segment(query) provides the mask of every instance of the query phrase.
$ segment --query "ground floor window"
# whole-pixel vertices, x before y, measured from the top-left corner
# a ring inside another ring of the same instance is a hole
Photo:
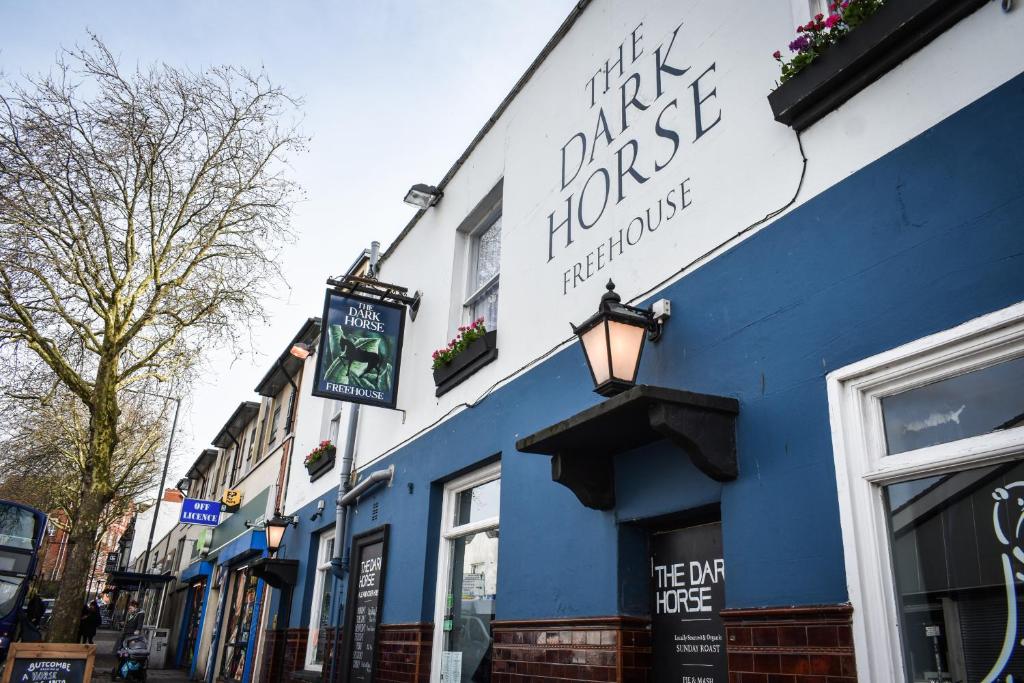
[[[332,611],[336,606],[333,599],[334,583],[330,561],[334,554],[334,536],[333,529],[319,536],[316,574],[313,587],[306,660],[306,669],[322,670],[331,632],[329,627]]]
[[[1024,304],[1020,304],[839,370],[829,376],[829,395],[848,582],[854,609],[854,632],[860,678],[865,681],[1006,683],[1024,678]]]
[[[231,574],[229,588],[229,598],[225,639],[224,656],[222,660],[221,677],[231,681],[241,681],[244,675],[245,663],[251,629],[256,609],[258,579],[246,567],[236,570]]]
[[[499,529],[500,464],[497,463],[446,484],[443,500],[441,546],[439,550],[436,615],[432,680],[441,683],[482,682],[491,681],[492,641],[491,625],[495,615]]]

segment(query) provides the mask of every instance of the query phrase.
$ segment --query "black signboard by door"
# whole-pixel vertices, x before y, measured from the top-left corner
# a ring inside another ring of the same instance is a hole
[[[386,567],[388,524],[353,538],[352,556],[354,560],[350,576],[346,606],[344,632],[344,670],[348,671],[347,682],[352,683],[370,683],[373,679],[378,630],[384,585],[383,579]]]
[[[719,611],[724,607],[725,587],[725,573],[722,555],[721,524],[716,522],[652,535],[652,610],[653,680],[680,683],[728,683],[728,674],[725,632]]]

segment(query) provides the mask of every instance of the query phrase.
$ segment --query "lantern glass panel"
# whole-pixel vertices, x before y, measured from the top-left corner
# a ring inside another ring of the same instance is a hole
[[[639,357],[643,346],[646,332],[645,328],[610,320],[606,322],[608,326],[612,366],[612,376],[620,380],[626,381],[631,383],[635,381]]]
[[[609,380],[611,376],[611,371],[608,360],[608,351],[606,337],[606,321],[602,321],[582,334],[581,338],[586,356],[594,376],[594,381],[598,385]]]
[[[281,542],[287,525],[272,525],[268,524],[266,527],[267,542],[268,550],[275,552],[280,548]]]

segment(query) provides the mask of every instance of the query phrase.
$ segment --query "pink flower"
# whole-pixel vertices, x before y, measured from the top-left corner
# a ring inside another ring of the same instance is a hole
[[[781,53],[778,49],[773,53],[773,57],[777,60],[781,60]]]
[[[820,22],[824,17],[823,13],[819,13],[814,16],[815,21]]]
[[[831,29],[832,28],[841,21],[841,16],[837,14],[831,14],[825,21],[825,26]]]

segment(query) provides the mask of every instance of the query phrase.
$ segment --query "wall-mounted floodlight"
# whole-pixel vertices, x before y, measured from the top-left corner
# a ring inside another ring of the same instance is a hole
[[[435,206],[444,194],[437,187],[420,183],[412,186],[407,193],[403,201],[408,204],[424,209]]]

